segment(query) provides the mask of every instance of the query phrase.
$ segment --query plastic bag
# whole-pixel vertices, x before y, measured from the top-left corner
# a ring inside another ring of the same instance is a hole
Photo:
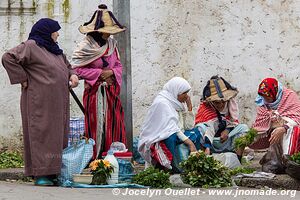
[[[282,156],[283,155],[281,146],[277,144],[270,146],[267,152],[262,158],[259,162],[262,166],[262,171],[276,174],[281,174],[285,172],[285,167],[283,163]]]
[[[59,180],[62,185],[67,181],[72,181],[73,179],[73,174],[80,174],[87,165],[91,159],[93,155],[93,146],[96,142],[92,139],[81,139],[81,140],[74,144],[64,149],[62,155],[62,164],[61,173],[59,177]]]
[[[139,136],[137,136],[133,138],[133,160],[140,164],[145,164],[145,161],[141,155],[138,150],[138,146]]]
[[[127,160],[117,158],[117,159],[119,166],[119,183],[125,183],[123,182],[130,183],[132,180],[133,175],[134,177],[134,168],[132,164],[132,163]]]
[[[109,151],[116,152],[127,152],[128,150],[128,148],[127,150],[125,145],[126,144],[124,144],[120,142],[113,142],[110,147]]]
[[[288,155],[284,155],[283,158],[283,162],[286,168],[285,172],[290,176],[293,178],[299,179],[300,181],[300,164],[297,163],[291,160],[290,161],[290,156]]]
[[[222,164],[230,169],[233,169],[241,166],[241,163],[240,163],[236,154],[231,152],[225,152],[227,153],[213,154],[212,155],[214,158],[215,159],[221,162]]]

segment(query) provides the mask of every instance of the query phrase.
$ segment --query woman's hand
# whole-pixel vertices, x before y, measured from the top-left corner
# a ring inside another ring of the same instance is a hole
[[[205,155],[210,155],[211,153],[210,148],[206,147],[208,148],[205,148],[205,152],[204,150]]]
[[[73,88],[77,87],[79,83],[79,80],[77,75],[73,74],[71,75],[69,81],[70,79],[70,87]]]
[[[107,78],[112,76],[113,75],[113,71],[109,69],[110,70],[103,70],[100,76],[100,77],[102,80],[106,80]]]
[[[270,139],[269,138],[270,145],[276,144],[280,143],[284,134],[286,133],[286,129],[283,127],[279,127],[277,128],[272,131]]]
[[[190,152],[196,152],[197,150],[194,144],[190,139],[186,139],[184,142],[189,148]]]
[[[188,110],[188,111],[192,111],[192,103],[190,98],[191,97],[187,95],[187,98],[185,102],[187,106]]]
[[[21,84],[22,89],[26,89],[28,86],[28,82],[26,81],[22,83]]]
[[[220,139],[221,143],[225,142],[228,138],[229,131],[226,129],[225,130],[221,132],[221,134]]]
[[[191,152],[196,152],[197,150],[193,142],[192,142],[190,146],[189,147],[190,152],[193,153]]]
[[[21,82],[21,87],[22,89],[26,89],[28,86],[28,82],[26,81],[22,83]]]
[[[105,79],[105,82],[109,85],[113,85],[114,81],[112,77],[109,77]]]

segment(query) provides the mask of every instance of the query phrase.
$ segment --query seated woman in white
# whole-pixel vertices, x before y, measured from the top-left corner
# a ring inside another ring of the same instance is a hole
[[[138,150],[147,163],[163,169],[172,169],[173,174],[181,171],[178,165],[180,161],[178,149],[178,145],[183,143],[189,148],[190,152],[197,151],[200,135],[199,131],[194,129],[194,115],[192,109],[192,104],[188,92],[190,91],[191,87],[185,79],[178,77],[174,77],[165,84],[162,91],[157,96],[154,100],[146,116],[145,121],[142,127],[138,146]],[[185,104],[188,107],[186,112]]]

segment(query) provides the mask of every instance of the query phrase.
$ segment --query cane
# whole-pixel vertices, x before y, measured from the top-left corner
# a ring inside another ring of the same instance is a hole
[[[74,99],[83,113],[84,115],[85,111],[85,110],[83,106],[75,93],[71,87],[69,90]]]

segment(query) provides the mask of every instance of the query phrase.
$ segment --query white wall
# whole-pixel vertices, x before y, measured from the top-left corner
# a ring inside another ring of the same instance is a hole
[[[256,95],[257,86],[264,77],[270,76],[279,78],[281,82],[297,91],[300,90],[298,75],[298,69],[300,46],[300,1],[258,0],[249,1],[245,0],[222,0],[216,1],[205,0],[131,0],[132,85],[134,134],[138,134],[146,112],[153,99],[167,80],[174,76],[181,76],[189,80],[193,87],[192,94],[195,111],[197,109],[202,89],[206,82],[212,75],[219,74],[240,89],[239,97],[241,116],[242,121],[250,124],[255,115],[253,101]],[[78,26],[90,18],[99,3],[105,3],[112,9],[112,0],[107,1],[91,0],[69,0],[69,12],[63,9],[63,0],[34,0],[37,7],[35,15],[4,14],[0,8],[0,22],[3,26],[0,36],[0,54],[13,47],[26,39],[34,22],[43,17],[52,17],[60,22],[61,27],[59,42],[69,57],[77,42],[83,37],[77,30]],[[0,71],[0,144],[6,138],[17,141],[21,132],[21,126],[19,104],[20,86],[11,86],[5,71],[1,66]],[[73,100],[71,108],[73,116],[82,115]],[[23,0],[24,7],[32,6],[33,0]],[[8,0],[0,0],[0,7],[7,7]],[[74,91],[81,96],[82,85]],[[18,6],[20,0],[16,0],[12,6]]]
[[[6,13],[1,9],[0,10],[0,23],[2,26],[2,30],[0,33],[0,56],[7,50],[17,45],[21,42],[26,40],[33,24],[41,18],[49,17],[59,21],[61,27],[59,40],[59,44],[69,58],[72,54],[73,50],[76,45],[83,37],[79,32],[77,27],[90,19],[93,13],[97,8],[100,3],[106,3],[111,10],[112,8],[112,0],[107,1],[95,0],[23,0],[23,6],[20,4],[21,0],[0,0],[0,8],[1,8],[8,8],[8,2],[12,2],[11,6],[10,13]],[[22,144],[21,139],[22,139],[21,118],[19,105],[20,99],[20,85],[10,85],[10,83],[6,72],[2,66],[0,68],[0,125],[0,149],[4,146],[13,146]],[[71,116],[78,116],[82,115],[75,102],[71,97]],[[73,90],[82,98],[82,82],[80,87]],[[37,6],[34,14],[30,13],[28,8],[32,8],[34,3]],[[18,14],[21,12],[23,7],[25,14]]]
[[[238,96],[240,106],[241,120],[250,125],[255,115],[255,108],[254,101],[259,82],[265,77],[270,76],[278,78],[284,84],[297,91],[300,90],[299,80],[300,44],[300,1],[258,0],[233,0],[229,1],[223,0],[218,1],[200,0],[157,0],[147,1],[133,0],[131,12],[132,20],[132,56],[133,90],[133,115],[135,131],[137,135],[147,109],[155,96],[167,80],[174,76],[181,76],[189,80],[193,88],[192,94],[195,111],[197,110],[202,89],[212,75],[219,74],[238,88],[240,92]]]

